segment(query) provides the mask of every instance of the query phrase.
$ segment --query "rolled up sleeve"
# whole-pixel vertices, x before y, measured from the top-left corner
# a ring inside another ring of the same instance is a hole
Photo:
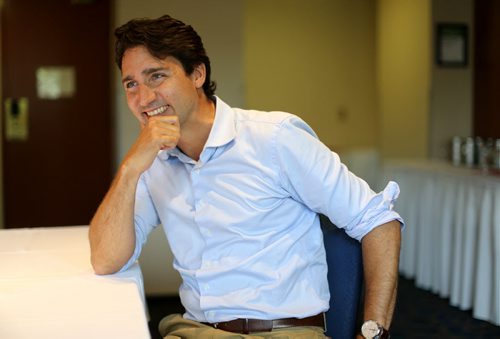
[[[143,174],[140,179],[137,186],[136,193],[134,212],[135,235],[136,241],[134,252],[126,264],[122,267],[120,271],[124,271],[126,270],[137,261],[141,253],[143,247],[147,240],[149,233],[158,226],[160,222],[157,213],[145,182],[145,174]]]
[[[339,156],[319,141],[313,130],[297,116],[284,120],[276,136],[275,145],[282,187],[290,194],[292,198],[302,203],[315,212],[326,215],[337,227],[345,229],[348,235],[360,241],[369,232],[376,227],[393,220],[397,220],[404,226],[402,218],[394,210],[394,204],[399,194],[399,186],[394,182],[389,182],[383,191],[375,193],[364,180],[353,174],[340,160]]]

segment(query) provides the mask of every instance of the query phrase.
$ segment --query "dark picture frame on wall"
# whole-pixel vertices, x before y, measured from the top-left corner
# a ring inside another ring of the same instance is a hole
[[[442,67],[466,67],[468,64],[468,28],[466,24],[458,23],[438,23],[436,31],[436,60],[438,65]]]

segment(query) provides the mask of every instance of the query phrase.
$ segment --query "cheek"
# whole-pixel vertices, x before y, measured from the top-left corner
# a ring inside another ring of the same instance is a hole
[[[126,91],[125,90],[125,95],[127,103],[128,104],[130,105],[134,100],[134,95]]]
[[[127,94],[126,97],[127,104],[130,110],[137,119],[142,122],[143,118],[142,115],[142,111],[141,111],[137,101],[136,96]]]
[[[132,94],[126,94],[126,100],[129,107],[134,113],[138,109],[138,105],[137,96]]]

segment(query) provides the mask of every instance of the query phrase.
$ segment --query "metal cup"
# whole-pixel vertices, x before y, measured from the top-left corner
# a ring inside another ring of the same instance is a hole
[[[462,138],[458,136],[456,136],[452,138],[452,161],[453,165],[458,166],[462,163]]]
[[[463,145],[463,152],[465,165],[468,167],[473,167],[474,165],[474,139],[471,137],[467,137]]]

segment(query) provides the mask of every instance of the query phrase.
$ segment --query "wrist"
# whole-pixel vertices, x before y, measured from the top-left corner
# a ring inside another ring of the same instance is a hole
[[[126,180],[138,180],[143,171],[138,168],[135,166],[129,161],[124,161],[120,166],[118,172],[118,177],[122,178]]]
[[[390,335],[389,330],[384,327],[384,326],[373,320],[368,320],[363,323],[363,324],[361,328],[361,334],[363,338],[370,339],[389,339]]]

